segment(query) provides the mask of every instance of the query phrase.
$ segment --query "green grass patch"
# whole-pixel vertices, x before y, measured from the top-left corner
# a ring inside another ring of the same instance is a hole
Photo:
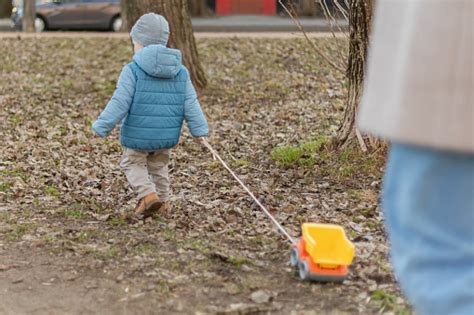
[[[176,237],[176,232],[174,230],[170,229],[165,229],[164,228],[163,233],[164,240],[168,241],[170,240],[174,240]]]
[[[371,298],[372,300],[380,302],[381,306],[387,310],[391,310],[394,309],[396,301],[396,296],[393,294],[380,289],[376,290],[372,293]]]
[[[134,247],[133,252],[138,255],[144,255],[152,253],[157,250],[157,247],[155,245],[148,243],[141,243]]]
[[[63,208],[59,210],[60,213],[67,217],[75,218],[79,219],[83,219],[87,217],[87,213],[84,211],[84,207],[79,203],[72,203],[72,204],[67,207],[68,208]]]
[[[1,182],[0,185],[0,191],[4,192],[5,191],[6,191],[13,186],[13,182]]]
[[[248,259],[244,257],[240,256],[230,256],[227,261],[230,264],[238,268],[245,264],[250,265],[254,264]]]
[[[334,150],[326,137],[322,136],[314,140],[305,141],[296,145],[282,146],[278,146],[273,149],[271,153],[271,158],[280,166],[286,168],[306,168],[316,170],[323,176],[326,176],[338,181],[343,180],[353,180],[364,177],[380,178],[385,159],[384,149],[372,154],[366,152],[362,152],[358,147],[352,146],[342,149],[338,149]],[[351,197],[356,200],[361,200],[364,196],[362,191],[352,190],[348,192]],[[317,164],[318,168],[311,168]]]
[[[301,143],[296,146],[279,146],[273,149],[271,155],[272,159],[276,161],[280,165],[284,167],[305,166],[311,165],[315,164],[318,159],[322,159],[323,155],[320,154],[324,152],[322,149],[326,143],[326,137],[322,136],[316,139]]]
[[[172,289],[171,285],[165,280],[159,280],[157,283],[156,289],[157,293],[166,295],[167,294],[171,293]]]
[[[115,257],[119,254],[120,250],[118,248],[112,247],[105,250],[99,250],[94,252],[94,256],[100,259],[110,259]]]
[[[217,169],[221,167],[221,163],[217,160],[212,160],[209,164],[210,168],[213,169]]]
[[[77,218],[78,219],[82,219],[86,217],[86,215],[82,210],[78,209],[66,209],[64,212],[65,215],[69,217]]]
[[[248,160],[244,159],[236,159],[232,161],[232,166],[235,168],[246,166],[247,166],[251,163]]]
[[[9,118],[10,123],[15,126],[20,124],[22,121],[22,119],[18,116],[14,115]]]
[[[201,240],[193,240],[195,241],[191,241],[187,247],[188,247],[201,253],[205,255],[207,255],[210,251],[208,244]]]
[[[26,223],[22,224],[19,224],[15,226],[14,226],[13,230],[9,231],[6,235],[6,239],[10,241],[16,241],[20,239],[25,235],[34,230],[36,227],[34,224],[30,223]]]
[[[115,90],[116,86],[116,82],[114,81],[98,81],[100,82],[96,82],[93,87],[96,92],[99,92],[105,95],[111,95]]]
[[[120,226],[126,226],[127,224],[127,223],[123,218],[117,217],[112,217],[109,221],[109,222],[111,225]]]
[[[0,173],[1,176],[6,176],[15,178],[19,178],[26,182],[28,178],[28,174],[26,172],[19,168],[14,168],[16,169],[1,170]]]
[[[91,231],[82,231],[74,238],[81,243],[85,243],[89,241],[92,237],[93,239],[94,233]]]
[[[60,193],[58,189],[56,187],[49,185],[44,188],[45,195],[46,194],[55,197],[59,197]]]

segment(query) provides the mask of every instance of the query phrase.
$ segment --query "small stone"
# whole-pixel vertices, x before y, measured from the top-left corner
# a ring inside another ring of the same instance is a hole
[[[117,275],[116,282],[121,282],[124,278],[124,273],[121,273],[118,277]]]
[[[64,280],[69,281],[73,281],[78,278],[77,272],[73,271],[69,272],[64,273],[63,278]]]
[[[22,240],[27,241],[32,241],[34,238],[35,237],[29,234],[24,235],[22,236]]]
[[[12,281],[13,284],[17,284],[22,282],[25,280],[22,278],[18,278],[13,280]]]
[[[232,283],[228,283],[225,287],[227,292],[232,295],[238,294],[240,291],[239,287],[236,284]]]
[[[96,281],[91,281],[89,282],[85,285],[86,289],[91,289],[98,288],[98,285]]]
[[[156,287],[156,285],[152,283],[150,284],[148,284],[148,286],[146,288],[147,291],[151,291],[155,289]]]
[[[189,281],[189,277],[185,275],[179,275],[169,281],[171,284],[180,285],[187,283]]]
[[[327,182],[325,182],[321,184],[318,186],[321,188],[327,188],[331,185]]]
[[[204,255],[200,254],[199,254],[194,258],[199,261],[203,261],[207,259]]]
[[[254,292],[250,295],[251,300],[256,303],[259,304],[266,303],[272,300],[272,296],[266,292],[262,290],[259,290]]]
[[[361,293],[357,295],[357,299],[361,300],[365,300],[368,296],[367,292],[361,292]]]

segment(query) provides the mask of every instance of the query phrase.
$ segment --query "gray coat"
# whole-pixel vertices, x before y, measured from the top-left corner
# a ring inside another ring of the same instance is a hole
[[[392,141],[443,149],[474,153],[474,127],[473,76],[474,0],[434,1],[411,0],[378,0],[376,10],[365,86],[357,123],[362,130]]]

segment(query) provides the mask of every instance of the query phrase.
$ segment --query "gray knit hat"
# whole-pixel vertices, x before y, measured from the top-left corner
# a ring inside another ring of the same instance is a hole
[[[147,13],[140,17],[132,28],[130,34],[132,40],[141,45],[146,46],[156,44],[160,44],[166,46],[169,36],[169,25],[167,21],[163,16],[153,13]]]

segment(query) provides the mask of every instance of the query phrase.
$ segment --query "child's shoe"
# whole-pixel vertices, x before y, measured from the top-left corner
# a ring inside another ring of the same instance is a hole
[[[140,199],[137,205],[132,214],[127,216],[128,221],[135,221],[145,219],[152,216],[152,215],[160,210],[163,204],[160,200],[156,193],[152,193]]]

